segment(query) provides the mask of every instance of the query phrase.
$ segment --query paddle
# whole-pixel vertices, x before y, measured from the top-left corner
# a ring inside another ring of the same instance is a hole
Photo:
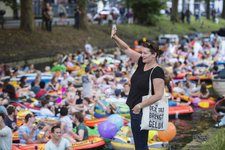
[[[209,103],[207,102],[202,102],[198,103],[199,106],[203,108],[208,108],[209,107]]]

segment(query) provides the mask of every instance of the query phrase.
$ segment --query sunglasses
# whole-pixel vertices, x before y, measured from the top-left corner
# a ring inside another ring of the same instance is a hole
[[[157,52],[153,47],[151,43],[145,42],[143,43],[147,45],[147,47],[149,47],[156,52]]]

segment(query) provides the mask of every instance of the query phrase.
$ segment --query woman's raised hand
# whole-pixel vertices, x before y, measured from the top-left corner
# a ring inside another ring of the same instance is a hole
[[[116,32],[116,27],[114,27],[111,32],[111,38],[113,38],[115,36]]]

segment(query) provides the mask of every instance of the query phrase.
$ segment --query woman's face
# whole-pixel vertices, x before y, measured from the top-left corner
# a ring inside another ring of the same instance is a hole
[[[25,77],[24,82],[27,83],[27,78],[26,79]]]
[[[155,59],[156,55],[156,53],[154,54],[151,53],[149,48],[143,47],[142,48],[142,53],[143,63],[148,63],[152,61],[152,59]]]
[[[30,64],[30,69],[33,69],[34,67],[33,63],[31,66]]]

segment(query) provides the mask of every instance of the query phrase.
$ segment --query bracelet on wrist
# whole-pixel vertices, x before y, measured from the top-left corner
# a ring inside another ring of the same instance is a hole
[[[141,109],[143,108],[139,105],[141,104],[138,104],[139,109]]]

